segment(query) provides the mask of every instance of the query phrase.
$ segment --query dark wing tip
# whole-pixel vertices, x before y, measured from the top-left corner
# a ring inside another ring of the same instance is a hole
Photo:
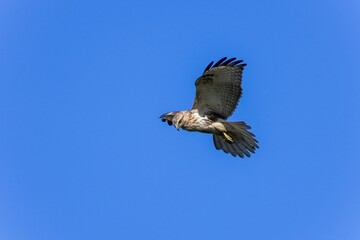
[[[203,73],[204,73],[209,70],[220,66],[227,66],[243,68],[244,67],[248,64],[244,63],[243,64],[243,60],[236,60],[236,58],[235,57],[228,59],[226,58],[228,57],[223,57],[214,64],[214,61],[210,62],[206,68],[205,69]]]
[[[222,64],[227,58],[228,57],[224,57],[222,58],[217,62],[214,64],[213,68],[220,66],[220,64]]]
[[[213,60],[212,63],[211,61],[205,69],[203,73],[204,73],[208,70],[210,69],[214,62]]]
[[[220,66],[226,66],[233,61],[237,59],[234,57],[235,58],[231,58],[221,64]]]
[[[228,65],[235,67],[244,67],[248,64],[243,63],[243,60],[239,60],[235,61]]]

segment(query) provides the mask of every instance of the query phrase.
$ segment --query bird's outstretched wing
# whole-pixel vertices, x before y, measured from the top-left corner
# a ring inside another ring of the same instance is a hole
[[[246,65],[242,60],[236,60],[236,58],[227,59],[225,56],[213,65],[212,61],[205,69],[202,76],[197,79],[195,83],[196,89],[196,94],[192,109],[198,109],[199,114],[202,116],[207,115],[211,117],[219,117],[226,120],[235,110],[242,93],[241,83],[243,70]]]

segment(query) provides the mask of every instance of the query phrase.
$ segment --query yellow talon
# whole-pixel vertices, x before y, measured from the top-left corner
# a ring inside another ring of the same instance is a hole
[[[223,135],[226,141],[230,143],[233,143],[234,142],[232,138],[233,137],[230,137],[227,133],[223,132]]]

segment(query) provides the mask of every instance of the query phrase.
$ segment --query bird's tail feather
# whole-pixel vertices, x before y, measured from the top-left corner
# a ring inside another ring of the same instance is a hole
[[[225,127],[226,131],[223,135],[213,135],[213,139],[216,150],[222,150],[226,153],[229,153],[235,157],[238,156],[242,158],[245,156],[250,157],[250,152],[253,153],[255,152],[256,148],[258,148],[257,141],[254,134],[248,131],[251,127],[244,122],[223,122]]]

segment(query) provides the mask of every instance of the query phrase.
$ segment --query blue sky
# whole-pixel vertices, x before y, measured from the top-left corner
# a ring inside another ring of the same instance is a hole
[[[336,1],[115,1],[31,1],[4,0],[0,5],[0,238],[9,240],[26,239],[75,239],[268,239],[347,240],[360,238],[360,70],[360,14],[360,3],[354,0]],[[239,159],[215,150],[210,135],[175,131],[157,118],[165,112],[190,108],[194,97],[194,82],[208,63],[224,56],[244,59],[247,64],[243,79],[244,94],[231,121],[247,121],[260,142],[260,149],[251,158]]]

